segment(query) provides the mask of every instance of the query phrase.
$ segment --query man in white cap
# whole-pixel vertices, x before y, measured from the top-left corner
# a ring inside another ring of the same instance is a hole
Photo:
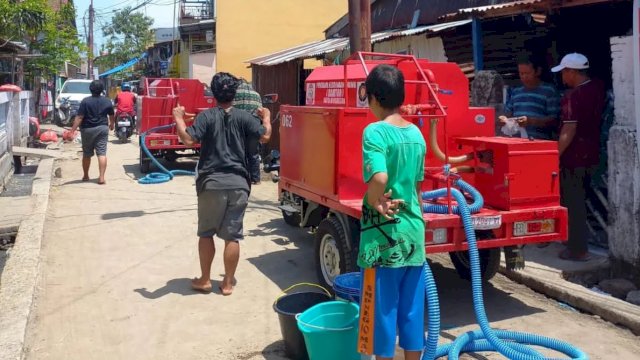
[[[561,174],[561,196],[563,206],[568,207],[569,217],[569,237],[567,247],[560,255],[561,259],[576,261],[586,261],[590,259],[587,243],[586,223],[587,219],[586,200],[586,189],[590,179],[590,175],[599,162],[599,146],[602,115],[605,105],[605,91],[603,82],[588,77],[589,61],[583,54],[572,53],[563,57],[560,64],[552,69],[553,72],[561,72],[563,82],[569,89],[561,101],[561,108],[559,147]]]

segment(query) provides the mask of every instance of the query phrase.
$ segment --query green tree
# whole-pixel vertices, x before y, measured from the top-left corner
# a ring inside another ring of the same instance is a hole
[[[66,61],[78,63],[80,53],[84,51],[84,47],[78,38],[76,29],[73,25],[76,13],[74,7],[70,4],[63,6],[58,13],[54,11],[48,6],[47,0],[0,0],[0,36],[6,40],[27,42],[32,53],[42,55],[28,61],[26,65],[28,70],[47,74],[56,73],[62,69]]]
[[[0,0],[0,36],[8,40],[21,41],[32,39],[45,27],[48,19],[48,15],[50,11],[45,0],[26,0],[22,1],[14,0]]]
[[[107,53],[95,61],[100,67],[106,69],[117,66],[139,56],[146,51],[147,48],[153,44],[153,31],[151,27],[153,24],[153,19],[138,12],[131,12],[131,7],[127,7],[116,13],[113,17],[111,23],[103,28],[103,33],[108,42],[102,46],[102,51]]]
[[[76,29],[73,25],[76,13],[75,9],[70,3],[61,8],[59,12],[49,11],[46,22],[41,32],[37,38],[31,45],[33,51],[43,55],[28,62],[27,67],[31,70],[41,71],[43,73],[54,73],[60,71],[66,62],[68,62],[78,65],[80,60],[80,53],[85,53],[86,47],[82,41],[78,38]]]

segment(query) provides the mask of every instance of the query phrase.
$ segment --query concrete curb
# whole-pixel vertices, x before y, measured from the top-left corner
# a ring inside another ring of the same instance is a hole
[[[40,252],[54,166],[54,159],[43,159],[39,164],[33,183],[31,198],[31,213],[24,218],[18,231],[16,242],[9,255],[0,280],[0,310],[3,314],[0,318],[0,359],[13,360],[23,359],[24,354],[23,350],[27,326],[34,301],[34,296],[40,268]]]
[[[12,157],[10,153],[8,152],[3,155],[0,155],[0,188],[5,187],[13,173]]]
[[[621,300],[594,292],[580,285],[565,280],[561,278],[555,278],[536,273],[526,269],[522,271],[507,271],[505,267],[501,265],[499,272],[510,279],[548,296],[570,305],[580,310],[599,316],[603,319],[612,323],[624,326],[631,330],[635,335],[640,335],[640,307],[634,305]]]

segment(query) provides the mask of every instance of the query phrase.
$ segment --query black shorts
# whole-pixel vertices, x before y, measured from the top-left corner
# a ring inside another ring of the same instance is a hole
[[[223,240],[230,241],[238,241],[243,239],[243,219],[248,203],[248,191],[239,189],[232,189],[228,190],[209,190],[201,191],[198,195],[198,237],[210,237],[217,236]]]
[[[94,127],[82,129],[81,130],[82,148],[84,157],[92,157],[94,154],[94,151],[97,156],[106,156],[108,138],[109,130],[108,126],[104,125]]]

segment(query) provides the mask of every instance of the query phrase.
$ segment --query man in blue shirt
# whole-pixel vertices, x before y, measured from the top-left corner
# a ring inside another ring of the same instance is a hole
[[[545,83],[541,80],[542,68],[537,61],[529,56],[518,59],[518,67],[519,75],[522,85],[513,89],[507,101],[505,108],[505,115],[508,117],[519,117],[519,125],[525,127],[529,138],[547,140],[552,140],[554,131],[557,127],[557,121],[560,110],[560,97],[558,92],[553,85]]]

